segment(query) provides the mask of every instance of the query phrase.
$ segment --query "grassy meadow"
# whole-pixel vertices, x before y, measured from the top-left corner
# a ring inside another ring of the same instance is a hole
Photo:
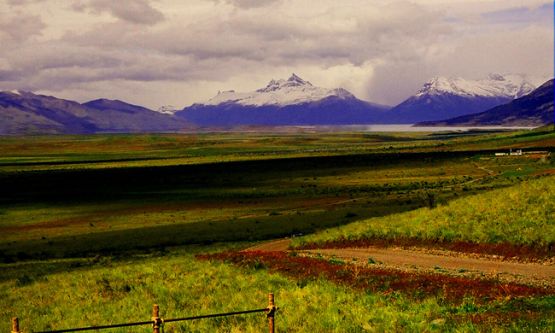
[[[555,134],[549,127],[533,131],[446,133],[343,133],[337,132],[231,133],[8,137],[0,138],[0,330],[7,331],[11,315],[21,317],[23,331],[29,331],[150,319],[151,303],[158,302],[165,318],[265,307],[268,291],[274,291],[279,309],[277,324],[280,332],[331,331],[341,332],[392,331],[549,331],[554,328],[555,299],[549,293],[518,297],[499,297],[486,302],[472,295],[454,300],[442,294],[425,294],[414,297],[402,290],[378,290],[362,289],[321,276],[289,275],[268,264],[236,265],[224,260],[200,259],[195,255],[245,248],[259,241],[295,235],[295,245],[346,238],[416,238],[432,241],[503,242],[546,249],[552,257],[553,225],[554,161],[549,153],[495,158],[494,152],[515,149],[554,151]],[[166,332],[260,332],[266,326],[263,313],[243,316],[166,325]]]
[[[277,306],[276,325],[279,332],[439,331],[468,332],[484,330],[494,326],[501,330],[549,331],[554,325],[555,298],[551,296],[522,299],[498,299],[482,304],[469,297],[457,303],[447,301],[441,296],[412,298],[401,292],[366,292],[339,285],[321,278],[299,280],[271,272],[260,266],[238,267],[217,261],[196,260],[193,254],[197,252],[219,251],[230,247],[209,246],[189,248],[128,258],[72,259],[13,264],[4,267],[1,294],[4,305],[0,311],[0,330],[9,331],[9,317],[16,313],[26,331],[33,331],[92,325],[149,320],[152,303],[160,304],[162,316],[166,318],[263,308],[267,305],[267,292],[274,291]],[[224,318],[165,324],[165,332],[261,332],[267,329],[264,313]],[[148,332],[152,329],[148,326],[132,328],[134,332]],[[130,332],[128,328],[110,330],[114,332]]]
[[[355,222],[341,227],[325,230],[318,233],[294,239],[293,246],[301,246],[308,243],[325,243],[342,239],[346,241],[362,239],[383,239],[412,238],[430,242],[446,242],[465,241],[475,243],[506,243],[541,248],[548,252],[555,246],[555,176],[547,176],[523,182],[507,188],[493,190],[472,196],[457,199],[435,208],[422,208],[408,212]]]

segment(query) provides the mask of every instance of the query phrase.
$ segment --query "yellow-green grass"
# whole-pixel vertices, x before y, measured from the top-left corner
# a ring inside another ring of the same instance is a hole
[[[273,291],[278,308],[276,323],[278,332],[361,332],[366,331],[387,332],[403,332],[442,331],[471,332],[484,329],[497,331],[512,330],[549,331],[555,323],[553,313],[555,302],[553,297],[534,298],[517,301],[505,299],[486,304],[475,303],[471,298],[460,304],[450,304],[437,297],[429,297],[416,301],[398,293],[366,293],[335,285],[322,279],[297,281],[259,268],[239,268],[218,262],[197,261],[192,254],[200,249],[183,249],[169,254],[123,259],[98,258],[94,261],[81,259],[0,265],[0,331],[9,331],[10,317],[19,316],[22,330],[26,332],[149,320],[152,303],[158,303],[163,317],[170,318],[263,308],[267,305],[267,293]],[[182,323],[167,323],[165,332],[263,332],[268,328],[264,313],[225,318],[200,320]],[[148,332],[153,329],[149,325],[141,327],[114,329],[110,332]],[[476,317],[481,318],[477,324],[472,322]],[[201,249],[210,251],[215,247]]]
[[[323,186],[352,186],[372,184],[382,184],[401,185],[425,182],[438,184],[443,183],[455,184],[467,182],[470,176],[473,179],[481,178],[491,175],[482,168],[486,166],[494,165],[501,170],[514,169],[501,165],[494,164],[493,160],[486,160],[475,162],[469,159],[428,162],[419,161],[408,164],[402,165],[376,166],[375,168],[370,168],[355,170],[347,174],[339,175],[330,175],[319,178],[317,183]],[[521,165],[526,165],[528,161],[521,161]],[[514,159],[510,164],[515,163]]]
[[[432,242],[437,241],[445,242],[464,241],[476,243],[506,243],[550,249],[555,243],[555,176],[549,176],[523,182],[516,185],[454,200],[435,208],[421,208],[413,211],[360,221],[293,240],[293,246],[301,246],[310,243],[323,243],[340,240],[413,238]]]

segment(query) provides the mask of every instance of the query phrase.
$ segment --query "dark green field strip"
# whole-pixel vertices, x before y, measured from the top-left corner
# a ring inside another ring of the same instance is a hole
[[[152,192],[183,188],[204,188],[208,187],[227,188],[241,186],[250,186],[261,181],[278,181],[295,172],[306,172],[310,174],[324,174],[328,171],[347,168],[371,168],[381,165],[405,164],[414,161],[430,161],[462,158],[482,154],[493,154],[494,150],[481,150],[479,151],[404,153],[385,153],[289,158],[262,160],[239,161],[191,165],[94,169],[33,171],[0,173],[0,202],[9,203],[33,198],[43,200],[82,196],[86,197],[102,195],[115,196],[137,192]]]
[[[413,209],[415,205],[408,205],[396,200],[384,200],[381,205],[377,205],[370,207],[361,203],[354,206],[338,208],[337,209],[287,215],[271,215],[254,218],[236,219],[225,221],[205,221],[193,223],[152,226],[130,229],[82,234],[71,236],[63,236],[41,239],[33,239],[0,243],[0,261],[9,262],[28,259],[62,257],[93,256],[99,254],[114,254],[137,250],[148,250],[168,246],[191,244],[206,244],[215,242],[244,241],[251,241],[269,239],[313,232],[317,230],[352,222],[356,220],[377,216],[381,216]]]
[[[0,167],[8,167],[6,166],[14,167],[21,166],[19,167],[38,166],[51,166],[74,165],[81,165],[103,163],[131,162],[142,161],[162,160],[175,159],[182,158],[180,157],[170,157],[166,158],[160,157],[129,157],[123,158],[119,157],[109,158],[102,157],[97,159],[86,156],[79,156],[73,157],[80,160],[74,160],[62,159],[62,157],[54,157],[60,160],[42,161],[38,161],[4,162],[0,160]]]

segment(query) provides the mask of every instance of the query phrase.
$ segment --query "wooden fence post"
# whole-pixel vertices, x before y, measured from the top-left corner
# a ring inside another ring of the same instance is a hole
[[[11,333],[20,333],[19,326],[19,321],[17,317],[13,317],[12,320],[12,328]]]
[[[274,302],[274,295],[273,293],[269,293],[268,298],[268,311],[267,318],[268,316],[269,333],[275,333],[275,326],[274,317],[276,308]]]
[[[161,320],[159,316],[159,308],[158,304],[154,304],[153,306],[152,313],[153,329],[153,333],[160,333],[160,326]]]

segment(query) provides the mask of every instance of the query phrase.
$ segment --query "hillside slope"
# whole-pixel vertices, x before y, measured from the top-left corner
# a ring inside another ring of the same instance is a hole
[[[555,243],[555,175],[521,183],[517,185],[451,201],[447,204],[433,209],[423,208],[404,213],[366,220],[327,230],[295,240],[293,246],[299,246],[310,243],[319,244],[341,240],[411,238],[434,242],[447,242],[464,241],[476,243],[506,243],[536,247],[551,248]]]
[[[177,130],[185,126],[185,121],[138,106],[119,101],[97,100],[83,104],[73,101],[21,91],[10,91],[8,92],[0,92],[0,134],[81,134],[105,132],[152,132]]]

